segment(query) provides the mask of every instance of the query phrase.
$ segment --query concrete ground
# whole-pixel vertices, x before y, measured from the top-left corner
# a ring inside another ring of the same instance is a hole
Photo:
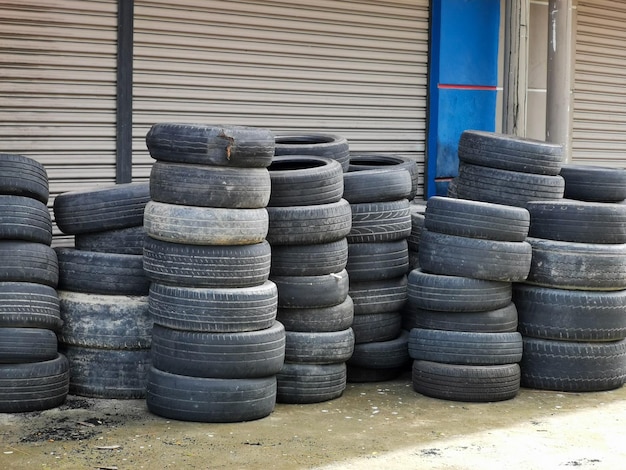
[[[626,467],[626,387],[612,391],[580,394],[522,389],[516,398],[503,402],[480,404],[445,401],[422,396],[412,390],[409,374],[394,381],[370,384],[350,384],[342,397],[328,402],[308,405],[277,405],[271,416],[252,422],[228,424],[193,423],[168,420],[149,414],[143,400],[122,401],[90,399],[70,396],[65,404],[57,409],[25,414],[0,414],[0,469],[210,469],[235,468],[258,469],[483,469],[620,469]]]

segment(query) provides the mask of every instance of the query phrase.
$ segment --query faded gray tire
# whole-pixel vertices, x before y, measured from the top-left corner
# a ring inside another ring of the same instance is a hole
[[[563,199],[556,201],[531,201],[526,205],[530,213],[532,222],[529,237],[583,243],[600,243],[613,244],[626,243],[626,205],[587,202]]]
[[[358,171],[351,171],[344,173],[344,190],[343,197],[352,204],[358,203],[392,201],[408,198],[412,188],[411,176],[407,169],[396,167],[390,167],[388,168],[376,168]]]
[[[202,206],[218,208],[249,209],[262,208],[266,206],[270,198],[271,184],[269,172],[266,168],[238,168],[202,165],[198,164],[182,164],[157,161],[152,167],[150,175],[150,194],[153,201],[188,206]]]
[[[350,296],[347,296],[344,302],[339,304],[327,307],[309,308],[278,308],[277,320],[284,324],[286,331],[305,332],[322,332],[339,331],[347,329],[353,324],[354,312],[354,305]]]
[[[162,417],[185,421],[208,422],[239,422],[259,419],[269,415],[274,409],[276,401],[276,376],[251,379],[225,379],[190,377],[165,372],[152,367],[148,374],[146,399],[149,411]]]
[[[54,332],[50,330],[37,328],[26,328],[0,327],[0,364],[4,364],[27,363],[45,361],[53,359],[57,356],[57,338]]]
[[[50,214],[46,205],[42,202],[29,197],[8,195],[0,195],[0,239],[21,240],[50,245],[52,240],[52,226]]]
[[[429,199],[425,215],[425,228],[431,231],[464,237],[514,242],[519,241],[524,241],[528,234],[530,223],[530,216],[529,211],[523,208],[483,202],[435,196]]]
[[[491,333],[517,332],[518,324],[518,312],[515,304],[511,302],[507,306],[491,310],[466,312],[453,311],[449,312],[423,309],[414,307],[410,301],[403,313],[403,328],[410,330],[416,328],[439,330]]]
[[[418,268],[409,273],[407,286],[408,300],[414,306],[421,309],[454,312],[477,312],[506,307],[511,301],[512,291],[511,282],[482,280],[471,277],[466,277],[427,273]]]
[[[407,238],[411,233],[412,225],[408,199],[396,200],[398,201],[351,204],[352,218],[352,227],[347,237],[349,243],[365,243],[388,242]]]
[[[307,404],[328,401],[342,396],[347,384],[347,373],[345,363],[331,364],[315,364],[285,363],[283,368],[277,376],[277,384],[278,388],[277,399],[278,403],[297,404]]]
[[[0,258],[2,262],[0,265],[0,282],[24,282],[40,284],[52,287],[56,287],[59,281],[59,265],[56,253],[50,246],[40,243],[18,241],[0,240]]]
[[[59,334],[59,341],[68,345],[96,348],[119,349],[141,349],[150,347],[153,321],[148,312],[148,296],[105,295],[62,291],[58,292],[60,304],[61,317],[64,323]]]
[[[532,247],[532,262],[530,272],[526,281],[531,284],[562,289],[585,290],[617,290],[626,289],[626,244],[597,244],[556,241],[536,238],[527,238]]]
[[[283,207],[326,204],[338,202],[341,198],[344,190],[343,173],[340,163],[330,158],[309,155],[287,155],[283,156],[276,156],[272,159],[272,163],[268,168],[271,181],[271,194],[268,206]]]
[[[339,363],[345,362],[351,357],[354,347],[354,334],[351,328],[333,332],[300,332],[286,331],[285,362],[294,363],[324,364]]]
[[[260,128],[240,126],[227,126],[178,123],[157,123],[152,126],[146,136],[146,143],[151,157],[158,161],[162,161],[220,166],[262,168],[269,166],[274,152],[274,136],[270,130]]]
[[[416,205],[411,204],[410,208],[411,220],[411,232],[407,239],[408,247],[409,251],[415,252],[419,252],[419,245],[421,237],[422,232],[425,224],[425,214],[415,209]]]
[[[136,255],[143,255],[143,248],[146,235],[143,226],[131,227],[100,232],[78,234],[74,236],[75,244],[75,248],[82,251],[88,251]]]
[[[557,289],[521,284],[516,284],[513,289],[514,300],[519,313],[519,331],[526,336],[545,339],[573,341],[614,341],[626,338],[626,290],[619,290],[611,292]]]
[[[253,245],[231,246],[215,246],[189,245],[165,242],[148,237],[144,249],[143,265],[145,273],[152,281],[175,286],[206,287],[249,287],[264,284],[269,278],[271,252],[270,245],[266,242]]]
[[[255,209],[231,209],[207,207],[187,206],[150,201],[145,207],[144,226],[147,235],[152,238],[169,242],[193,245],[250,245],[262,242],[267,234],[269,221],[267,212],[265,208]]]
[[[348,259],[346,269],[348,272],[351,281],[372,281],[400,277],[407,274],[409,266],[409,258],[408,245],[405,239],[396,241],[376,243],[353,243],[348,246]]]
[[[405,366],[409,363],[410,359],[408,352],[409,331],[401,331],[401,333],[391,340],[384,341],[355,344],[354,351],[351,357],[347,362],[348,366],[353,366],[371,369],[392,369],[401,368]]]
[[[15,413],[45,410],[61,405],[66,399],[69,388],[69,366],[67,358],[59,353],[54,359],[40,362],[15,364],[0,364],[0,413]]]
[[[123,350],[94,348],[61,344],[60,349],[67,357],[69,362],[70,374],[69,394],[97,398],[120,399],[137,399],[145,397],[147,374],[150,367],[150,349]]]
[[[0,282],[0,327],[17,327],[40,328],[58,331],[62,323],[57,292],[54,288],[40,284],[24,282]]]
[[[272,280],[277,286],[279,295],[278,302],[279,308],[312,308],[327,307],[340,304],[345,301],[348,295],[349,285],[349,280],[347,270],[343,270],[338,273],[332,273],[327,275],[313,276],[273,276]]]
[[[150,283],[143,270],[142,263],[142,256],[111,253],[81,251],[73,248],[56,248],[59,266],[59,289],[69,291],[110,295],[133,295],[140,296],[147,295]]]
[[[346,238],[341,239],[333,242],[308,245],[278,245],[272,246],[271,276],[310,276],[323,275],[340,272],[346,268],[349,247]]]
[[[20,155],[0,153],[0,194],[20,196],[32,198],[46,204],[49,198],[48,177],[45,169],[43,165],[34,159]]]
[[[344,172],[347,171],[349,163],[349,146],[348,142],[344,137],[333,134],[326,134],[306,133],[304,134],[293,133],[289,134],[279,135],[275,137],[275,156],[290,155],[312,155],[326,157],[338,161]]]
[[[150,287],[149,300],[149,312],[155,323],[172,329],[203,332],[232,332],[261,330],[272,326],[276,318],[278,292],[274,282],[267,281],[259,286],[232,288],[211,288],[174,286],[153,282]]]
[[[355,339],[355,344],[386,341],[392,340],[400,334],[402,327],[402,317],[400,312],[383,312],[385,313],[363,314],[354,316],[352,327]]]
[[[520,366],[516,364],[494,365],[468,365],[448,364],[419,360],[415,360],[412,369],[412,381],[414,390],[424,395],[439,399],[469,402],[491,402],[512,399],[518,394],[520,387]]]
[[[413,200],[417,193],[419,186],[419,170],[416,159],[397,155],[367,154],[351,154],[349,162],[349,172],[377,168],[397,168],[406,169],[409,173],[411,177],[411,191],[408,196],[408,200]]]
[[[230,379],[257,378],[278,374],[283,365],[285,353],[285,329],[281,323],[276,322],[269,329],[231,333],[190,332],[170,329],[158,325],[154,326],[151,351],[152,363],[157,369],[175,374],[196,377],[206,377]]]
[[[522,357],[522,337],[519,332],[493,333],[437,330],[431,329],[413,328],[410,333],[408,345],[409,353],[412,359],[438,362],[449,364],[478,365],[494,365],[518,363]]]
[[[498,133],[473,130],[467,130],[462,133],[459,142],[459,157],[461,161],[483,166],[519,172],[549,175],[558,175],[562,165],[563,157],[563,147],[560,145],[532,139]]]
[[[522,370],[522,386],[530,388],[572,392],[585,392],[609,390],[620,387],[626,382],[626,339],[615,342],[579,342],[557,341],[524,337],[524,354],[520,365]]]
[[[351,296],[354,302],[354,311],[355,315],[380,313],[401,311],[407,300],[407,276],[402,276],[397,278],[378,281],[374,281],[354,282],[350,283],[349,295]]]
[[[346,237],[350,233],[351,225],[351,212],[349,203],[343,199],[335,203],[303,206],[277,207],[268,207],[267,211],[269,215],[269,229],[267,235],[267,241],[273,245],[302,245],[327,243],[339,240]]]
[[[75,234],[105,231],[142,225],[145,206],[150,199],[149,183],[145,182],[111,185],[78,191],[68,192],[58,195],[54,201],[54,211],[55,221],[60,230],[66,234]]]
[[[565,179],[565,192],[564,197],[576,200],[598,202],[619,202],[626,199],[626,170],[622,168],[616,168],[586,165],[565,164],[562,168],[560,174]]]
[[[517,282],[525,280],[531,267],[532,248],[528,242],[511,242],[486,240],[443,234],[424,230],[420,246],[419,261],[422,270],[431,273],[507,282]]]

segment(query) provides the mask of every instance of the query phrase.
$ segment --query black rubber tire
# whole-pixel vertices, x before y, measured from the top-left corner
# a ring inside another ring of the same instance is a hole
[[[396,167],[390,167],[388,168],[376,168],[358,171],[351,171],[344,173],[344,190],[343,197],[352,204],[359,203],[393,201],[408,198],[412,188],[411,176],[407,169]]]
[[[339,162],[329,158],[307,155],[287,155],[283,156],[276,156],[272,159],[272,163],[268,168],[271,181],[271,194],[268,205],[274,207],[283,207],[326,204],[338,202],[341,198],[344,190],[343,171]]]
[[[28,197],[39,201],[45,204],[48,202],[49,194],[48,176],[43,165],[34,159],[20,155],[0,153],[0,194]]]
[[[206,377],[230,379],[257,378],[275,375],[281,370],[285,355],[285,329],[281,323],[276,322],[269,329],[231,333],[190,332],[170,329],[155,324],[153,331],[153,338],[151,350],[152,363],[157,369],[175,374],[196,377]]]
[[[277,402],[289,404],[307,404],[324,402],[340,397],[345,390],[347,383],[347,371],[345,363],[331,364],[313,364],[285,363],[283,369],[277,376]]]
[[[517,331],[518,323],[518,313],[515,304],[511,302],[507,306],[491,310],[474,312],[440,311],[416,308],[409,303],[403,312],[403,328],[410,330],[414,328],[420,328],[438,330],[492,333],[501,333]]]
[[[458,178],[456,177],[451,179],[448,183],[447,188],[445,192],[446,197],[453,198],[455,199],[458,198],[458,192],[457,188],[458,184]]]
[[[444,234],[423,230],[419,254],[420,267],[423,271],[432,273],[473,278],[487,280],[509,282],[518,282],[527,279],[531,266],[532,248],[528,242],[510,242],[485,240]]]
[[[30,242],[8,240],[0,240],[0,258],[2,262],[0,265],[0,282],[23,282],[41,284],[55,288],[59,281],[59,265],[55,251],[49,246],[45,244]]]
[[[255,209],[231,209],[207,207],[187,206],[150,201],[146,206],[144,216],[144,229],[149,237],[167,242],[194,245],[219,245],[223,246],[246,245],[261,243],[267,234],[269,221],[267,212],[265,208]]]
[[[347,239],[343,238],[333,242],[310,245],[278,245],[272,246],[272,255],[270,276],[313,276],[322,275],[339,272],[345,269],[348,261],[348,246]]]
[[[395,338],[400,334],[402,327],[402,316],[400,312],[386,312],[382,313],[355,315],[352,327],[354,334],[355,344],[389,341]]]
[[[32,328],[4,327],[0,327],[0,364],[6,364],[27,363],[45,361],[53,359],[57,357],[57,338],[54,332],[46,329]]]
[[[349,294],[354,302],[354,311],[355,315],[380,313],[402,311],[407,300],[407,276],[402,276],[397,278],[378,281],[350,282]]]
[[[134,255],[143,255],[143,248],[146,235],[143,226],[132,227],[107,231],[80,234],[74,235],[74,242],[75,248],[84,251],[88,251],[123,254]]]
[[[579,342],[557,341],[524,337],[524,353],[521,365],[521,383],[523,387],[569,392],[586,392],[610,390],[621,387],[626,381],[626,339],[615,342]]]
[[[585,290],[617,290],[626,289],[626,244],[597,244],[556,241],[529,237],[528,241],[532,247],[532,260],[530,272],[526,281],[531,284],[562,289]]]
[[[419,188],[419,168],[416,160],[412,158],[396,155],[368,154],[351,154],[349,162],[348,172],[377,168],[397,168],[406,169],[409,173],[411,177],[411,190],[408,196],[408,200],[413,200],[415,197]]]
[[[269,172],[266,168],[239,168],[212,166],[193,164],[183,164],[157,161],[153,164],[150,175],[150,194],[153,201],[164,203],[191,206],[240,209],[252,209],[266,207],[270,199],[271,184]]]
[[[360,367],[347,364],[347,383],[365,383],[384,382],[393,380],[397,378],[405,371],[405,367],[400,367],[385,369],[379,369],[364,367]]]
[[[348,366],[372,369],[391,369],[404,368],[410,361],[410,357],[408,353],[409,332],[403,330],[394,338],[390,340],[378,342],[372,342],[355,344],[354,351],[351,357],[347,362]]]
[[[347,237],[349,243],[371,243],[386,242],[405,239],[411,234],[412,225],[408,199],[396,200],[398,201],[351,204],[352,218],[352,227]]]
[[[294,363],[323,364],[330,364],[346,362],[351,357],[354,347],[354,334],[351,328],[345,330],[330,332],[300,332],[286,331],[285,362]]]
[[[142,225],[145,206],[150,199],[149,182],[139,182],[104,186],[78,191],[68,192],[58,195],[54,201],[54,211],[55,221],[59,229],[66,234],[75,234],[105,231]]]
[[[61,344],[60,349],[66,356],[69,362],[70,376],[69,393],[73,395],[96,398],[117,399],[139,399],[146,397],[146,386],[147,376],[151,361],[150,356],[150,349],[123,350],[111,349],[91,348],[80,346],[73,346]]]
[[[454,312],[477,312],[502,308],[510,304],[512,293],[511,283],[507,282],[483,280],[470,277],[465,277],[433,274],[425,272],[420,269],[412,270],[408,277],[407,291],[409,303],[420,309]]]
[[[523,341],[520,332],[492,333],[438,330],[430,329],[413,328],[410,333],[408,348],[410,357],[414,359],[450,364],[473,365],[498,365],[518,363],[522,358]]]
[[[434,232],[466,237],[500,241],[519,242],[524,241],[528,235],[530,224],[530,216],[529,211],[523,208],[483,202],[435,196],[429,199],[426,211],[424,228]]]
[[[162,417],[184,421],[224,423],[250,421],[268,416],[274,409],[276,401],[276,376],[251,379],[223,379],[190,377],[164,372],[152,367],[148,374],[146,401],[149,411]]]
[[[348,170],[350,156],[349,153],[349,143],[344,137],[332,134],[300,133],[294,133],[290,134],[278,135],[275,138],[275,156],[290,155],[312,155],[326,157],[338,161],[344,172]]]
[[[269,228],[266,239],[272,245],[302,245],[328,243],[344,238],[350,233],[352,216],[349,203],[343,199],[335,203],[304,206],[278,207],[268,207],[269,221]]]
[[[65,356],[58,354],[53,360],[39,362],[15,364],[0,364],[0,413],[14,413],[38,411],[50,409],[61,405],[66,399],[69,389],[69,365]]]
[[[66,291],[62,290],[58,292],[60,304],[61,317],[64,323],[58,336],[59,341],[67,345],[109,349],[145,349],[150,347],[153,320],[148,312],[148,296],[104,295]]]
[[[527,205],[532,221],[529,236],[537,238],[583,243],[599,243],[613,244],[626,243],[626,205],[587,202],[564,199],[557,201],[531,201]]]
[[[277,285],[279,294],[278,303],[279,308],[314,308],[327,307],[340,304],[345,301],[348,295],[349,285],[349,278],[346,270],[339,271],[341,272],[317,276],[273,276],[272,281]]]
[[[518,394],[520,387],[520,368],[519,364],[493,365],[486,366],[476,365],[469,365],[447,364],[435,362],[417,360],[413,362],[412,375],[413,390],[421,394],[435,398],[465,402],[492,402],[512,399]]]
[[[54,288],[40,284],[23,282],[0,282],[0,327],[17,327],[49,329],[58,332],[62,324],[57,292]]]
[[[546,175],[558,175],[564,158],[562,145],[516,136],[476,130],[467,130],[462,133],[459,141],[458,154],[461,161],[483,166],[513,171]]]
[[[565,164],[562,168],[560,174],[565,179],[565,190],[564,197],[570,199],[594,202],[619,202],[626,199],[626,170],[622,168],[616,168],[587,165]]]
[[[50,214],[46,205],[40,201],[29,197],[0,194],[0,239],[16,240],[20,240],[50,245],[52,241],[52,224]]]
[[[212,246],[190,245],[160,241],[147,237],[144,248],[143,266],[146,274],[152,281],[177,286],[204,287],[251,287],[265,283],[269,278],[271,251],[270,245],[266,242],[253,245],[231,246]]]
[[[456,191],[459,198],[520,207],[524,207],[528,201],[537,200],[547,200],[562,199],[564,192],[565,182],[561,176],[549,176],[518,172],[479,166],[461,162],[459,166],[459,175],[456,179]]]
[[[270,130],[261,128],[238,126],[227,126],[178,123],[157,123],[152,126],[146,136],[146,143],[151,156],[154,160],[161,161],[220,166],[262,168],[269,166],[274,152],[274,136]]]
[[[286,331],[305,332],[328,332],[344,330],[350,328],[353,323],[354,313],[354,305],[350,296],[347,296],[344,302],[329,307],[309,308],[279,308],[277,314],[277,320],[284,324]]]
[[[110,295],[121,295],[144,296],[148,294],[150,282],[143,270],[143,256],[121,254],[83,251],[65,247],[60,247],[55,249],[58,259],[60,276],[58,285],[59,289],[68,291]]]
[[[227,288],[211,288],[171,286],[155,282],[151,283],[148,302],[150,314],[156,324],[173,329],[201,332],[223,333],[262,330],[272,326],[276,318],[278,295],[278,290],[273,282],[267,281],[263,284],[251,287]]]
[[[514,301],[519,311],[519,331],[525,336],[545,339],[575,341],[614,341],[626,338],[626,289],[611,292],[555,289],[516,283],[513,289]]]
[[[354,243],[349,245],[348,250],[348,260],[346,268],[351,281],[374,281],[400,277],[407,274],[409,270],[409,254],[407,241],[403,239],[398,241],[375,243]]]
[[[417,253],[419,250],[419,245],[421,237],[421,234],[425,225],[425,214],[415,209],[415,205],[411,204],[410,208],[411,220],[411,232],[407,239],[408,247],[409,251]]]

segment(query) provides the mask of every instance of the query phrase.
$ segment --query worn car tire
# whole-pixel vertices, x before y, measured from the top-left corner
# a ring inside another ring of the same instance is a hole
[[[416,308],[410,302],[403,312],[403,328],[409,330],[416,328],[439,330],[491,333],[517,332],[518,324],[518,312],[515,304],[511,302],[505,307],[482,311],[467,311],[469,312],[432,310]]]
[[[351,328],[345,330],[330,332],[300,332],[286,331],[285,362],[294,363],[324,364],[341,363],[346,361],[351,357],[354,347],[354,334]]]
[[[46,244],[30,242],[9,240],[0,240],[0,259],[2,262],[0,265],[0,282],[23,282],[41,284],[52,287],[56,287],[59,281],[59,264],[55,250]]]
[[[398,241],[375,243],[357,243],[349,244],[348,249],[348,259],[346,267],[351,281],[373,281],[400,277],[407,274],[409,269],[409,258],[408,245],[406,240],[398,240]]]
[[[407,238],[411,233],[412,226],[409,201],[405,199],[395,201],[351,204],[352,218],[352,227],[347,237],[349,243],[373,243],[394,241]]]
[[[397,278],[375,281],[351,282],[349,288],[349,294],[354,302],[354,311],[355,315],[402,311],[407,299],[407,276],[402,276]]]
[[[0,190],[0,239],[13,240],[20,240],[50,245],[52,240],[52,224],[50,214],[47,207],[43,202],[29,197],[9,195],[2,195]]]
[[[562,167],[560,174],[565,179],[565,190],[564,197],[570,199],[595,202],[619,202],[626,199],[626,170],[622,168],[616,168],[586,165],[567,164]]]
[[[355,345],[353,353],[351,357],[347,362],[348,366],[372,369],[393,369],[405,367],[411,361],[408,352],[409,331],[402,331],[395,338],[385,341],[361,343]]]
[[[21,155],[0,153],[0,194],[20,196],[32,198],[45,204],[48,202],[49,194],[48,176],[44,166],[38,161],[28,157]]]
[[[278,304],[279,308],[312,308],[327,307],[340,304],[345,301],[348,295],[349,285],[349,280],[347,271],[345,269],[340,272],[317,276],[274,276],[270,279],[277,285],[279,295]]]
[[[411,190],[408,196],[408,200],[413,200],[415,197],[419,188],[419,170],[416,159],[395,155],[369,154],[351,154],[348,169],[349,172],[378,168],[395,168],[406,169],[409,173],[411,177]]]
[[[345,363],[329,364],[285,363],[283,368],[277,376],[277,402],[291,404],[308,404],[328,401],[341,396],[345,390],[347,383],[347,373]]]
[[[347,140],[343,137],[335,134],[297,133],[278,135],[275,138],[275,156],[290,155],[312,155],[330,158],[339,162],[344,172],[347,171],[349,164],[349,145]]]
[[[58,295],[56,289],[42,284],[23,282],[0,282],[0,327],[13,327],[40,328],[58,331],[62,324]]]
[[[270,276],[314,276],[340,272],[345,269],[348,261],[348,257],[349,247],[346,239],[344,238],[332,242],[308,245],[276,245],[272,246],[271,269]]]
[[[143,247],[146,236],[145,231],[143,226],[131,227],[98,232],[80,234],[74,235],[74,245],[76,249],[83,251],[88,251],[136,255],[143,255]]]
[[[339,331],[347,329],[353,324],[354,312],[354,305],[350,296],[347,296],[343,303],[327,307],[307,308],[279,308],[277,314],[277,320],[284,324],[286,331],[305,332],[324,332]]]
[[[376,168],[358,171],[349,171],[344,174],[344,190],[343,197],[352,204],[359,203],[391,201],[399,200],[404,198],[408,199],[411,192],[412,186],[411,176],[407,169],[398,167]]]
[[[356,344],[387,341],[394,339],[400,334],[402,327],[402,316],[400,312],[383,312],[385,313],[365,314],[355,315],[352,327]]]
[[[52,330],[36,328],[6,327],[0,327],[0,364],[6,364],[27,363],[45,361],[54,359],[57,355],[57,338],[55,334]]]

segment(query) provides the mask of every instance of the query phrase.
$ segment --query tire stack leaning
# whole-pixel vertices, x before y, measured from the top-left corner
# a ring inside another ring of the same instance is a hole
[[[146,379],[150,363],[150,352],[152,321],[148,312],[148,296],[149,281],[144,273],[142,263],[143,242],[145,237],[142,226],[144,209],[149,199],[148,182],[120,184],[64,193],[55,198],[54,212],[57,225],[63,233],[74,236],[75,247],[56,247],[59,264],[59,296],[61,317],[64,323],[59,334],[60,347],[70,362],[70,394],[98,398],[133,399],[145,397]]]
[[[265,207],[270,197],[270,179],[268,170],[274,151],[274,137],[269,130],[250,127],[163,123],[153,125],[146,138],[148,148],[155,161],[150,178],[151,201],[146,206],[144,221],[147,237],[144,249],[144,268],[150,280],[149,309],[154,321],[152,348],[152,366],[148,374],[147,403],[149,411],[164,417],[188,421],[217,422],[237,422],[263,418],[273,411],[276,401],[276,375],[282,368],[285,350],[285,334],[283,325],[276,321],[277,289],[268,279],[270,270],[270,246],[265,239],[268,229],[268,215]]]
[[[344,196],[350,203],[352,214],[352,228],[348,237],[349,244],[347,269],[350,277],[350,294],[354,302],[354,319],[355,349],[352,357],[348,362],[348,381],[360,382],[390,380],[400,374],[409,360],[407,353],[408,332],[402,332],[402,313],[407,296],[407,274],[409,266],[409,256],[407,239],[411,233],[411,218],[408,198],[412,190],[412,178],[408,169],[398,165],[381,168],[373,168],[350,171],[344,174]]]
[[[626,198],[626,170],[564,164],[562,172],[566,186],[565,193],[568,198],[558,201],[533,201],[528,203],[531,219],[529,242],[533,248],[533,260],[527,283],[514,285],[514,300],[519,310],[519,329],[524,338],[524,356],[521,363],[522,385],[531,388],[576,392],[608,390],[622,386],[626,378],[626,255],[626,205],[620,202]]]
[[[346,237],[351,227],[350,205],[343,198],[343,172],[338,160],[310,155],[285,155],[274,157],[270,170],[272,192],[268,208],[269,218],[269,230],[267,238],[272,247],[272,260],[271,277],[278,287],[278,318],[286,327],[285,364],[278,376],[278,401],[284,403],[312,403],[326,401],[341,396],[346,386],[346,360],[351,357],[354,345],[354,336],[351,328],[353,317],[353,301],[348,295],[349,283],[346,267],[348,248]]]
[[[408,290],[409,305],[406,322],[411,328],[409,340],[409,353],[413,360],[413,387],[417,392],[438,398],[462,401],[499,401],[512,398],[518,393],[520,386],[520,368],[518,364],[522,357],[522,337],[517,331],[517,312],[512,301],[512,283],[525,280],[531,266],[531,246],[525,241],[529,228],[529,214],[526,209],[489,203],[442,197],[433,197],[428,201],[419,251],[420,268],[409,273]]]
[[[69,387],[69,369],[66,357],[59,353],[56,334],[61,325],[57,292],[58,264],[54,250],[50,247],[52,240],[52,225],[47,205],[49,195],[47,172],[39,162],[21,155],[0,154],[0,258],[2,262],[0,269],[0,413],[11,413],[43,410],[59,406],[65,401]]]

